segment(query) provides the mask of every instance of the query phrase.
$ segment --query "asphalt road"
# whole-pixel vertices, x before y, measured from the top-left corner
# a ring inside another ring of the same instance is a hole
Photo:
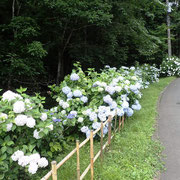
[[[166,170],[161,174],[160,179],[161,180],[180,180],[180,78],[179,78],[175,80],[166,88],[166,89],[162,95],[159,104],[159,110],[158,131],[158,135],[160,139],[160,140],[165,147],[165,149],[163,153],[166,157],[164,158]]]

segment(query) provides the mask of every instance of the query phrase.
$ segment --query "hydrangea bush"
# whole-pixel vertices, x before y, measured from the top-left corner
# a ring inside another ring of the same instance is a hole
[[[176,57],[171,57],[170,59],[168,58],[164,59],[160,67],[161,76],[180,76],[180,59]]]
[[[40,154],[47,156],[47,142],[52,140],[47,138],[53,129],[53,124],[49,112],[45,112],[42,104],[45,99],[38,95],[31,97],[24,93],[27,90],[22,88],[18,90],[18,94],[11,91],[6,91],[0,98],[0,148],[1,146],[0,155],[0,179],[4,179],[6,176],[10,179],[19,179],[21,175],[25,177],[27,171],[30,175],[35,174],[38,168],[42,168],[47,166],[49,161],[44,157],[40,157]]]
[[[139,101],[142,95],[140,89],[147,88],[150,83],[158,81],[159,74],[159,70],[155,66],[151,66],[145,65],[142,68],[138,67],[137,68],[133,67],[130,68],[126,67],[122,67],[118,69],[107,66],[99,73],[95,72],[93,68],[89,68],[85,75],[79,64],[75,64],[76,69],[73,70],[71,75],[66,76],[63,82],[58,86],[50,86],[51,90],[53,93],[53,98],[55,98],[59,105],[52,109],[56,109],[56,111],[51,110],[57,115],[53,118],[56,121],[62,122],[64,127],[69,134],[71,134],[72,127],[76,127],[74,129],[78,130],[86,134],[87,138],[90,134],[91,129],[96,129],[100,127],[100,123],[106,121],[109,115],[113,116],[117,113],[118,116],[132,116],[135,110],[140,110],[141,108]],[[104,127],[104,134],[106,134],[108,130],[107,127]]]

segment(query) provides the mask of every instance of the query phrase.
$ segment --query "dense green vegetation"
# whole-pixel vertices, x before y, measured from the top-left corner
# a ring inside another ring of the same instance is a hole
[[[116,0],[94,0],[90,1],[70,0],[42,0],[38,1],[34,0],[0,0],[0,53],[0,85],[4,88],[8,88],[19,87],[19,85],[27,86],[40,91],[55,82],[58,83],[63,79],[65,75],[71,72],[73,62],[79,60],[85,70],[88,67],[93,67],[98,70],[106,64],[118,67],[122,65],[133,65],[137,60],[141,64],[145,62],[160,64],[167,51],[166,38],[167,40],[166,25],[166,10],[165,1],[161,0],[155,0],[151,1],[147,0],[124,0],[120,1]],[[173,51],[175,55],[179,55],[179,11],[174,9],[172,13],[173,45]]]
[[[128,118],[125,122],[125,127],[119,135],[118,132],[113,140],[111,148],[109,152],[105,152],[104,157],[103,168],[99,159],[95,164],[95,179],[121,180],[148,180],[152,179],[156,176],[158,171],[162,170],[163,166],[163,162],[161,160],[161,155],[162,147],[157,139],[158,138],[152,138],[155,130],[155,123],[157,116],[157,102],[161,92],[175,77],[169,77],[167,78],[161,78],[159,83],[155,83],[150,85],[148,89],[143,90],[143,96],[140,102],[142,106],[141,111],[136,112],[133,117]],[[68,160],[58,171],[58,176],[63,179],[70,180],[76,179],[76,155],[74,155],[72,159]],[[80,149],[80,158],[81,174],[89,163],[89,147],[87,144],[84,148]],[[94,152],[97,153],[100,148],[100,144],[95,140],[95,145]],[[58,162],[66,156],[67,152],[63,154],[56,158]],[[86,179],[90,179],[90,173],[84,178]],[[73,149],[75,146],[75,142],[73,145],[68,149]]]

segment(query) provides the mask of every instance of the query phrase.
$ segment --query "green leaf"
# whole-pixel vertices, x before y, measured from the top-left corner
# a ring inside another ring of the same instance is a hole
[[[14,144],[14,142],[12,141],[8,141],[7,144],[9,146]]]
[[[4,154],[0,157],[0,161],[2,161],[6,159],[7,158],[7,154],[6,153]]]
[[[7,149],[8,154],[13,154],[13,149],[9,147]]]
[[[32,145],[29,145],[28,148],[30,152],[32,152],[36,145],[36,144]]]
[[[4,153],[7,149],[7,147],[5,146],[1,148],[2,155],[3,153],[4,155]]]
[[[48,151],[47,153],[49,157],[50,155],[51,159],[53,155],[51,151]]]

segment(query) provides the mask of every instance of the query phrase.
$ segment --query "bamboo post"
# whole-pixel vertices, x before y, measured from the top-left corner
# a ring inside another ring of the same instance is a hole
[[[94,173],[93,168],[94,159],[93,148],[93,132],[91,129],[90,136],[90,152],[91,166],[91,180],[93,180]]]
[[[117,111],[116,109],[115,118],[115,123],[114,128],[114,132],[116,132],[117,119]]]
[[[109,116],[108,121],[108,144],[110,147],[111,141],[111,122],[112,116]]]
[[[57,162],[56,161],[52,161],[51,163],[52,171],[52,178],[53,180],[57,180],[57,166],[56,168]]]
[[[122,128],[124,128],[124,116],[122,116]]]
[[[119,118],[119,125],[118,130],[120,133],[121,127],[121,115]]]
[[[80,163],[79,150],[79,140],[76,140],[76,144],[77,154],[77,180],[80,180]]]
[[[103,122],[101,122],[101,163],[102,165],[103,157]]]

